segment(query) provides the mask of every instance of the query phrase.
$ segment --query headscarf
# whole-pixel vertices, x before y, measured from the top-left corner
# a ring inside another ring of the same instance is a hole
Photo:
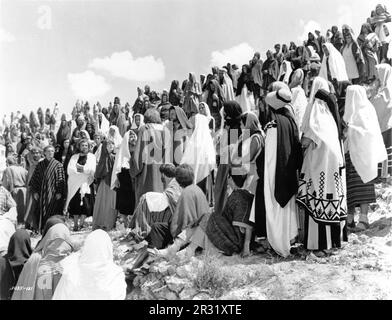
[[[284,77],[282,81],[287,84],[289,83],[290,76],[292,72],[291,62],[284,60],[281,65],[280,67],[280,71],[278,77],[278,79],[279,81],[284,74]],[[286,71],[284,71],[284,66],[286,67]]]
[[[344,119],[348,126],[347,135],[347,142],[351,160],[356,170],[364,183],[366,183],[377,177],[378,171],[378,163],[387,159],[387,155],[376,113],[373,106],[367,98],[366,91],[364,87],[357,85],[352,85],[347,88]]]
[[[214,117],[212,117],[210,110],[210,109],[207,103],[203,102],[200,102],[199,105],[200,108],[200,105],[203,105],[206,111],[206,116],[209,120],[209,123],[212,119],[213,123],[213,132],[215,132],[215,121]]]
[[[135,119],[137,115],[138,116],[140,117],[140,121],[139,128],[144,125],[144,115],[140,114],[141,113],[137,113],[133,115],[133,119],[131,127],[132,130],[139,129],[136,127],[136,123]]]
[[[226,70],[227,69],[220,69],[220,73],[221,71],[223,74],[223,78],[222,91],[224,98],[226,101],[235,99],[235,96],[233,87],[233,83]]]
[[[182,129],[186,130],[187,129],[192,129],[193,127],[192,123],[189,120],[186,115],[184,110],[181,107],[177,106],[173,106],[169,109],[171,110],[174,109],[176,113],[177,118],[182,128]]]
[[[194,173],[195,183],[198,183],[208,176],[215,167],[216,163],[216,154],[213,140],[209,130],[209,119],[205,116],[201,114],[195,114],[195,128],[187,144],[181,160],[180,164],[189,164],[193,169]]]
[[[88,235],[80,252],[74,253],[69,256],[62,261],[63,273],[53,296],[53,300],[123,300],[126,296],[126,287],[125,276],[123,270],[113,262],[113,244],[108,234],[104,230],[97,229]]]
[[[179,81],[177,80],[173,80],[171,84],[170,90],[169,93],[169,101],[172,105],[179,106],[180,104],[180,94],[179,89],[180,91],[179,85]],[[177,92],[174,92],[175,91]]]
[[[97,122],[98,132],[101,132],[105,137],[108,134],[109,130],[110,124],[106,117],[103,113],[99,112],[98,115],[101,115],[101,124],[98,117]]]
[[[5,255],[14,271],[19,267],[18,274],[14,276],[18,278],[22,268],[24,264],[29,258],[32,253],[31,242],[29,233],[23,229],[18,229],[12,236],[9,242],[7,254]]]
[[[320,77],[316,77],[313,82],[311,90],[309,97],[308,104],[307,106],[304,114],[301,129],[300,127],[301,132],[304,132],[308,130],[308,127],[310,119],[309,120],[311,110],[314,102],[316,93],[321,89],[328,91],[326,92],[330,92],[328,83],[326,79]]]
[[[126,168],[129,169],[130,167],[130,162],[131,156],[129,148],[129,141],[130,135],[131,133],[135,134],[132,130],[128,130],[125,134],[123,138],[119,149],[117,153],[116,154],[115,160],[112,172],[111,183],[111,187],[112,191],[115,187],[115,183],[117,179],[117,174],[120,173],[122,168]]]
[[[380,126],[382,132],[384,132],[391,128],[392,128],[392,67],[388,64],[383,63],[383,64],[376,65],[376,72],[378,77],[380,81],[380,86],[378,89],[377,93],[371,100],[371,101],[375,108]]]
[[[12,297],[12,300],[33,300],[35,295],[35,291],[38,273],[38,268],[40,264],[42,258],[45,257],[47,250],[52,243],[56,240],[60,239],[67,243],[73,248],[72,242],[70,236],[70,232],[67,226],[63,223],[59,223],[54,225],[49,229],[47,233],[38,244],[35,249],[33,253],[25,264],[18,281],[16,287],[19,288],[23,288],[20,290],[15,290]]]
[[[224,108],[225,116],[225,121],[226,123],[231,129],[235,129],[240,127],[240,123],[242,111],[241,107],[237,101],[227,101],[226,103],[225,101],[223,108]]]
[[[117,126],[113,125],[109,127],[108,136],[107,134],[107,139],[113,141],[114,143],[115,149],[117,149],[120,147],[122,140],[122,138],[120,134],[119,129]],[[115,132],[113,136],[112,134],[111,136],[110,131],[112,128]]]
[[[327,80],[328,80],[328,68],[329,69],[332,79],[336,79],[338,81],[347,81],[348,79],[345,63],[343,57],[340,52],[336,49],[332,43],[328,43],[322,44],[327,47],[330,56],[324,55],[320,71],[319,76]],[[327,59],[328,61],[328,66],[327,68]]]

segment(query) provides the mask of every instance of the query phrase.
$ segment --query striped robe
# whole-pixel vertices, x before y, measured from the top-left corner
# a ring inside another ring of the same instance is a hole
[[[58,214],[62,214],[63,210],[64,199],[66,191],[66,184],[63,166],[60,162],[54,159],[49,160],[45,159],[40,161],[35,169],[29,185],[33,194],[38,192],[39,196],[37,212],[39,212],[39,229],[41,231],[49,217]],[[61,194],[62,196],[59,201],[55,198],[56,194]]]

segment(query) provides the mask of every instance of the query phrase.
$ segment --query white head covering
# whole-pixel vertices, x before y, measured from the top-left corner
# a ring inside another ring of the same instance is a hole
[[[374,108],[367,97],[365,88],[358,85],[347,86],[345,105],[345,112],[343,118],[348,125],[347,138],[348,149],[352,163],[364,183],[366,183],[377,177],[378,171],[378,163],[387,159],[387,155],[376,113]]]
[[[113,141],[115,146],[115,149],[118,149],[120,146],[122,142],[122,138],[118,127],[114,125],[113,125],[109,127],[108,136],[107,134],[107,139]],[[113,136],[112,134],[111,136],[110,131],[112,128],[115,132]]]
[[[384,132],[391,128],[392,128],[392,67],[388,64],[383,63],[383,64],[376,65],[376,72],[378,77],[380,81],[380,86],[378,89],[377,93],[371,100],[376,110],[380,126],[382,132]]]
[[[116,154],[115,160],[112,172],[111,183],[111,189],[115,189],[115,183],[117,179],[117,174],[121,172],[121,168],[125,168],[129,169],[130,167],[129,163],[130,161],[131,156],[129,148],[129,138],[131,131],[132,130],[130,130],[125,133],[118,151]]]
[[[187,144],[181,160],[181,164],[188,164],[192,167],[194,171],[195,183],[198,183],[208,176],[215,167],[216,163],[216,153],[213,140],[210,133],[209,126],[209,119],[205,116],[201,114],[195,114],[195,128]]]
[[[144,126],[144,115],[140,114],[141,113],[137,113],[133,115],[133,119],[131,127],[131,129],[139,129],[136,126],[135,118],[136,116],[140,116],[140,122],[139,126],[140,128],[143,124]]]
[[[233,83],[226,70],[226,69],[223,68],[219,70],[223,73],[223,82],[222,89],[224,97],[226,101],[235,100],[235,96],[233,87]]]
[[[86,239],[83,247],[80,252],[74,253],[60,262],[63,268],[63,273],[53,296],[53,300],[124,300],[126,296],[126,287],[125,276],[122,269],[113,262],[113,247],[112,242],[109,236],[105,231],[98,229],[89,234]]]
[[[109,132],[109,128],[110,124],[105,115],[101,112],[97,114],[100,114],[102,119],[102,120],[100,125],[98,120],[98,127],[100,132],[105,136],[107,136],[108,132]]]
[[[204,102],[200,102],[199,107],[202,103],[206,111],[206,115],[209,120],[209,123],[212,119],[213,123],[213,129],[215,132],[215,121],[214,117],[211,116],[210,108],[209,108],[208,104]]]
[[[288,84],[290,76],[292,72],[291,62],[284,60],[281,65],[280,67],[280,71],[278,76],[278,80],[280,80],[281,76],[284,75],[284,77],[282,81],[287,84]],[[286,67],[286,71],[284,71],[284,66]]]
[[[305,132],[308,128],[310,119],[310,114],[315,98],[315,96],[318,90],[323,89],[329,92],[329,86],[327,80],[318,76],[318,77],[314,78],[314,79],[309,97],[308,104],[307,104],[305,112],[303,116],[302,124],[301,129],[300,127],[301,132]]]
[[[328,64],[332,79],[336,79],[338,81],[349,81],[347,74],[345,63],[343,57],[339,51],[335,48],[333,44],[327,42],[327,43],[322,44],[326,46],[329,52],[329,56],[324,55],[319,75],[328,81],[327,62],[328,58]]]

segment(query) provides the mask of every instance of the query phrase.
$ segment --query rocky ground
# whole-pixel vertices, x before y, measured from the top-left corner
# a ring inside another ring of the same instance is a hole
[[[392,186],[377,185],[377,204],[371,206],[373,210],[369,213],[370,229],[363,232],[351,233],[348,241],[343,248],[324,258],[318,258],[313,254],[300,249],[297,253],[285,259],[273,254],[256,254],[243,259],[239,256],[225,257],[208,257],[201,255],[190,259],[178,257],[172,261],[155,260],[149,256],[142,266],[130,272],[125,271],[133,266],[144,244],[124,238],[127,230],[123,229],[110,233],[114,244],[114,257],[116,262],[123,267],[128,279],[128,291],[127,299],[245,299],[249,300],[278,299],[353,299],[357,300],[368,299],[392,299],[392,233],[391,229],[392,213]],[[79,248],[89,231],[72,233],[73,239]]]

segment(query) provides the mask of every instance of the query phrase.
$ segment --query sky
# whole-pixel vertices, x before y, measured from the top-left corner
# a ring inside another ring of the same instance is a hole
[[[122,104],[129,102],[132,106],[137,94],[137,88],[149,84],[153,90],[169,89],[171,81],[175,79],[182,81],[193,71],[196,75],[208,74],[212,65],[222,66],[229,62],[241,65],[248,62],[256,51],[260,51],[264,59],[266,51],[277,43],[301,42],[307,38],[307,32],[319,28],[323,34],[333,25],[341,26],[346,23],[358,34],[360,27],[380,0],[276,0],[272,1],[256,0],[86,0],[53,0],[49,1],[29,0],[0,0],[0,115],[18,110],[26,114],[39,107],[52,109],[56,101],[63,112],[70,112],[78,99],[89,102],[91,106],[98,101],[104,107],[118,95]]]

